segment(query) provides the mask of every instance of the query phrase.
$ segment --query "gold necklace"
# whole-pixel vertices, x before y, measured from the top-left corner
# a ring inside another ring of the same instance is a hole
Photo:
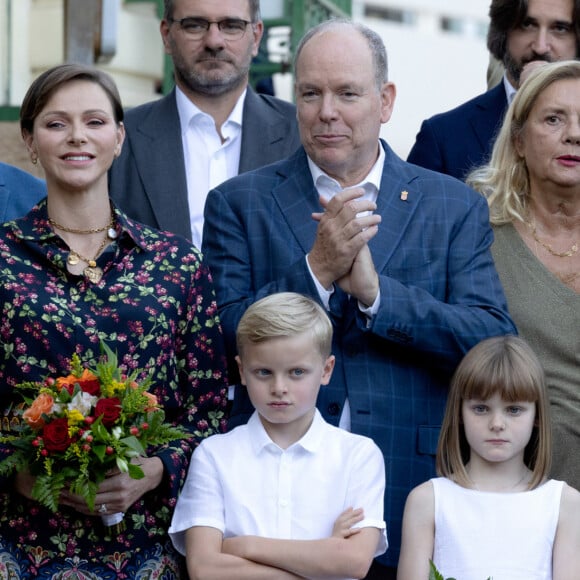
[[[87,267],[83,268],[83,273],[91,282],[95,284],[99,283],[103,275],[103,270],[97,266],[96,260],[105,247],[112,238],[107,233],[96,252],[94,257],[91,259],[81,255],[78,251],[71,249],[67,258],[67,263],[73,266],[77,264],[81,261],[87,263]]]
[[[99,246],[95,255],[92,259],[84,256],[77,251],[71,248],[67,258],[67,263],[72,266],[76,265],[81,261],[87,263],[87,267],[84,268],[83,273],[91,282],[96,284],[102,279],[103,271],[101,268],[97,267],[96,260],[110,240],[116,239],[117,233],[114,227],[114,217],[112,214],[109,222],[106,226],[84,230],[67,227],[60,224],[49,217],[48,221],[52,226],[65,232],[83,235],[99,233],[106,231],[107,233]]]
[[[97,266],[96,260],[109,242],[117,237],[117,233],[113,226],[113,222],[112,220],[106,234],[92,259],[84,256],[77,251],[71,248],[67,258],[67,263],[72,266],[76,265],[81,261],[87,263],[87,267],[83,268],[83,273],[91,282],[95,284],[99,283],[103,275],[103,270]]]
[[[551,245],[541,240],[537,235],[535,221],[533,224],[530,220],[526,220],[526,223],[531,230],[531,234],[534,240],[547,250],[553,256],[561,258],[570,257],[574,255],[578,252],[578,246],[576,242],[573,243],[571,247],[567,250],[562,252],[558,252],[553,249]]]
[[[65,226],[61,225],[51,218],[49,216],[48,221],[53,227],[61,230],[68,233],[80,234],[83,235],[87,234],[100,233],[109,230],[113,230],[114,222],[114,218],[111,214],[110,222],[105,226],[98,228],[94,228],[86,230],[72,228]],[[116,236],[109,236],[114,238]]]

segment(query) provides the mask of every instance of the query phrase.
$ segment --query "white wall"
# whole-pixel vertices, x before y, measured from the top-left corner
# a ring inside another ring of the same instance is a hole
[[[411,30],[388,23],[368,20],[367,24],[381,35],[387,48],[389,63],[389,79],[397,86],[397,97],[393,114],[390,121],[383,126],[382,135],[400,156],[405,158],[413,144],[422,121],[434,114],[448,110],[486,90],[486,76],[488,60],[488,53],[484,43],[479,39],[458,37],[451,34],[440,36],[421,36]]]
[[[392,119],[383,127],[382,136],[388,141],[398,154],[405,158],[413,144],[422,121],[434,114],[448,110],[486,90],[486,75],[489,56],[482,31],[487,27],[490,0],[353,0],[353,18],[364,22],[380,34],[385,42],[389,59],[389,77],[397,86],[397,98]],[[405,10],[413,13],[414,26],[397,24],[389,21],[365,18],[365,5]],[[443,16],[463,19],[466,27],[463,35],[443,31],[439,25]]]

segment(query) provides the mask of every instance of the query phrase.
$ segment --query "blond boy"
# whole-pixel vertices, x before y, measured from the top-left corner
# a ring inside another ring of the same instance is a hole
[[[241,379],[256,410],[248,423],[226,434],[210,437],[195,451],[183,491],[178,501],[169,533],[177,549],[186,554],[188,570],[192,580],[231,579],[364,578],[374,557],[384,553],[387,547],[383,508],[385,478],[382,454],[371,439],[339,429],[326,423],[315,407],[320,386],[328,384],[334,367],[334,357],[331,353],[332,326],[324,310],[312,299],[293,293],[272,294],[253,304],[241,318],[237,331],[238,363]]]

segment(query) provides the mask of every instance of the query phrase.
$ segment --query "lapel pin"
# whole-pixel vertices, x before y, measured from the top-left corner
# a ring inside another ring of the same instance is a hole
[[[400,195],[400,199],[403,201],[407,201],[408,195],[408,191],[404,190],[405,191],[402,191]]]

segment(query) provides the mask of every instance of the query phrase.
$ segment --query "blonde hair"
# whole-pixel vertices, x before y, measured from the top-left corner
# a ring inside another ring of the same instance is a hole
[[[524,453],[524,462],[533,474],[528,488],[534,489],[547,477],[551,467],[551,431],[548,399],[543,368],[529,345],[519,337],[508,335],[484,340],[471,349],[462,360],[452,379],[444,418],[437,449],[436,466],[439,475],[452,479],[461,486],[469,487],[471,483],[465,467],[471,456],[462,421],[462,401],[472,399],[485,400],[498,393],[504,401],[513,402],[519,401],[534,402],[536,407],[535,425]]]
[[[330,321],[324,309],[312,299],[297,293],[287,292],[283,292],[270,295],[257,301],[248,308],[238,324],[236,336],[238,353],[242,357],[244,346],[250,343],[256,344],[276,338],[291,337],[308,332],[312,335],[313,340],[322,357],[326,359],[331,354],[333,329]]]
[[[516,147],[517,140],[522,138],[529,115],[540,95],[555,82],[571,79],[580,79],[580,61],[561,61],[538,66],[521,85],[507,111],[494,145],[489,163],[471,172],[465,182],[474,189],[486,196],[490,210],[490,219],[492,224],[499,225],[516,221],[525,222],[528,211],[530,189],[528,172],[525,160],[519,154]]]

